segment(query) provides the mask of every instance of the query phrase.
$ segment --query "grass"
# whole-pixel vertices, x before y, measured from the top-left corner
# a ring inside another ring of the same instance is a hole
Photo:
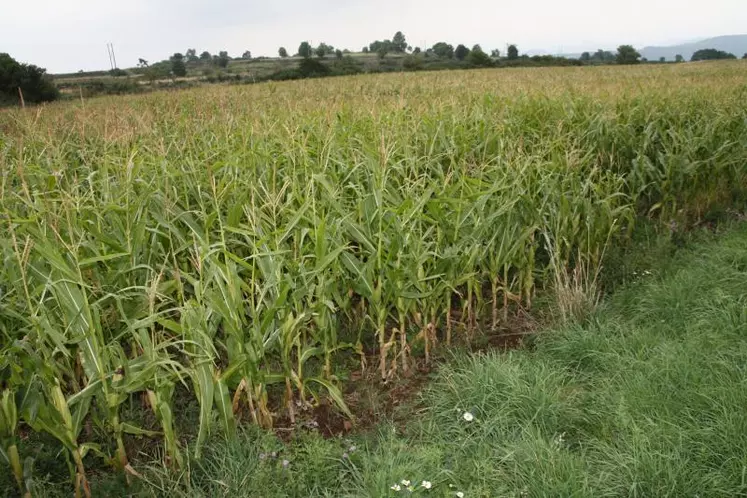
[[[537,300],[556,294],[559,311],[571,321],[592,311],[610,258],[630,245],[641,222],[678,230],[742,206],[747,198],[747,109],[744,104],[743,61],[717,64],[623,68],[481,71],[367,77],[191,90],[74,102],[0,113],[0,214],[4,237],[0,238],[0,332],[4,339],[0,353],[0,446],[22,491],[28,478],[22,461],[38,453],[44,437],[63,458],[76,494],[89,495],[88,477],[105,465],[127,476],[141,446],[155,445],[168,467],[182,470],[202,457],[216,434],[233,441],[247,422],[267,429],[284,419],[295,425],[303,411],[330,402],[347,414],[342,392],[350,363],[376,371],[381,382],[406,375],[413,365],[474,341],[481,331],[502,328],[516,310],[532,312]],[[543,399],[566,386],[563,379],[546,378],[548,390],[525,393]],[[183,405],[197,407],[193,428],[180,426],[177,419]]]
[[[420,400],[418,409],[404,428],[384,423],[374,432],[349,439],[325,439],[309,433],[287,445],[257,429],[242,430],[234,442],[209,444],[203,459],[177,474],[157,465],[145,468],[145,479],[135,488],[137,496],[312,496],[399,496],[389,488],[403,479],[432,482],[430,492],[420,487],[416,495],[453,496],[460,490],[467,496],[572,496],[576,497],[623,496],[744,496],[747,492],[747,422],[743,414],[747,401],[747,226],[741,223],[715,236],[701,236],[700,241],[672,258],[659,259],[638,282],[628,284],[600,306],[588,321],[541,333],[530,348],[506,353],[458,354],[441,369]],[[470,423],[464,419],[465,411],[475,416]]]

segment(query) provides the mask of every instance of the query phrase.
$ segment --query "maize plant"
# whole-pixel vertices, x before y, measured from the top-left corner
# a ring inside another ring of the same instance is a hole
[[[23,495],[35,479],[25,460],[34,450],[19,444],[21,431],[45,431],[58,440],[77,496],[90,494],[85,456],[100,458],[128,476],[136,475],[128,449],[137,438],[159,439],[167,465],[184,466],[183,417],[176,407],[192,403],[197,414],[196,442],[188,444],[198,459],[213,434],[232,439],[241,421],[270,428],[282,419],[299,424],[307,407],[330,401],[351,419],[340,382],[352,357],[387,381],[442,350],[508,324],[512,313],[532,309],[537,292],[556,297],[562,317],[573,317],[598,296],[597,281],[608,246],[625,244],[641,216],[668,226],[696,221],[710,212],[744,205],[747,194],[747,113],[742,62],[699,65],[500,70],[346,78],[273,85],[225,86],[78,102],[0,112],[0,376],[0,453]],[[152,412],[148,426],[128,419],[126,405]]]

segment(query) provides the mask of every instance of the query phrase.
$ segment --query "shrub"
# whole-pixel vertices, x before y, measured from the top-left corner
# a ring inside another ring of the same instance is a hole
[[[23,92],[24,101],[28,103],[36,103],[56,100],[59,96],[59,92],[44,68],[33,65],[19,63],[7,53],[0,53],[0,104],[13,104],[19,102],[18,88]]]

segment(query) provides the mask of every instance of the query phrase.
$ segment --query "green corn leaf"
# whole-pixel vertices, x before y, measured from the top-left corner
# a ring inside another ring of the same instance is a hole
[[[348,418],[353,419],[353,415],[350,411],[345,402],[341,392],[337,386],[326,380],[322,378],[317,377],[313,377],[308,379],[308,381],[315,382],[321,385],[326,388],[329,394],[332,399],[337,405],[339,409],[345,413]]]
[[[232,402],[228,388],[222,379],[217,379],[215,382],[215,402],[226,439],[229,441],[235,440],[236,432],[236,426],[233,411]]]

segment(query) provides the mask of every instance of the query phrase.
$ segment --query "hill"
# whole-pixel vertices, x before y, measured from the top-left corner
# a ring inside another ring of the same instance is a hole
[[[731,35],[727,36],[721,36],[707,39],[691,43],[669,46],[653,46],[642,48],[641,55],[649,60],[657,60],[664,56],[668,60],[674,60],[677,54],[682,55],[686,60],[690,60],[694,52],[703,49],[708,49],[710,48],[725,51],[733,54],[741,58],[747,51],[747,35]]]

